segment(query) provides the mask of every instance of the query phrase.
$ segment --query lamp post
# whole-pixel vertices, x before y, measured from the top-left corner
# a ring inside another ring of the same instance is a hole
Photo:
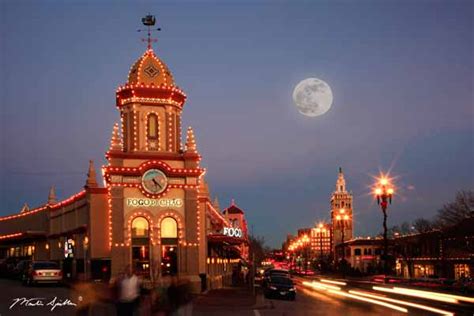
[[[302,246],[304,247],[303,252],[304,250],[304,263],[305,275],[307,274],[308,260],[308,245],[310,241],[310,238],[306,235],[305,235],[301,238]]]
[[[87,256],[87,252],[89,244],[89,240],[87,236],[85,236],[84,239],[83,243],[84,251],[84,270],[85,280],[89,279],[88,278],[87,273],[87,267],[88,263]]]
[[[378,205],[380,205],[383,213],[383,227],[384,231],[383,235],[384,243],[384,250],[383,254],[384,266],[384,273],[387,274],[388,272],[388,249],[387,226],[387,212],[388,204],[391,204],[394,191],[393,187],[390,182],[389,179],[384,176],[382,176],[379,180],[377,184],[374,192],[377,200]]]
[[[345,261],[345,247],[344,243],[345,231],[345,223],[348,219],[349,221],[349,215],[345,214],[345,209],[343,208],[341,208],[338,215],[336,215],[336,219],[339,224],[341,228],[341,237],[342,251],[342,255],[341,263],[343,263],[342,261]],[[343,274],[343,278],[344,277],[345,267],[342,270]]]

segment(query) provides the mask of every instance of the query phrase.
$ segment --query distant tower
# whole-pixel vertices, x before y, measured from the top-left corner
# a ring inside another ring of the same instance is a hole
[[[353,238],[353,198],[352,194],[346,190],[346,184],[342,168],[339,168],[338,178],[336,182],[336,189],[333,193],[331,199],[331,218],[333,235],[332,238],[332,249],[334,254],[336,244],[341,244],[342,238],[342,223],[336,219],[336,216],[341,214],[348,215],[348,220],[344,220],[344,241],[347,241]]]

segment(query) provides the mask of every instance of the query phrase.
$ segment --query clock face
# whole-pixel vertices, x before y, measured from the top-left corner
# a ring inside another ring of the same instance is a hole
[[[168,181],[166,175],[161,171],[157,169],[150,169],[145,172],[142,177],[142,185],[145,190],[146,191],[151,194],[159,194],[165,191]]]

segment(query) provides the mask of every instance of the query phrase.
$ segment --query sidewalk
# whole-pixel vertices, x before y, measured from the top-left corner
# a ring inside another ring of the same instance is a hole
[[[227,287],[220,289],[212,290],[205,294],[196,297],[193,302],[193,310],[197,315],[224,314],[245,310],[250,311],[256,308],[257,298],[257,294],[253,294],[251,289],[244,287]]]

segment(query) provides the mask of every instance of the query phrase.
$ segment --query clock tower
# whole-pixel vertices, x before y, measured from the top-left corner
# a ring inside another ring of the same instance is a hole
[[[201,158],[197,150],[193,130],[188,128],[184,147],[181,141],[181,116],[185,103],[186,95],[177,85],[168,67],[156,54],[152,48],[149,31],[148,48],[131,66],[126,83],[116,89],[116,106],[119,112],[120,122],[115,124],[109,149],[106,154],[108,164],[102,167],[108,193],[108,234],[112,260],[112,275],[116,275],[129,266],[138,273],[155,278],[166,275],[176,275],[185,276],[193,281],[199,280],[199,274],[205,271],[206,266],[205,221],[205,199],[201,198],[206,184],[203,177],[205,172],[200,166]]]
[[[333,235],[332,236],[332,248],[334,254],[336,245],[341,243],[343,238],[345,242],[353,238],[353,198],[352,193],[346,190],[346,183],[342,169],[343,168],[339,168],[338,178],[336,182],[336,189],[333,193],[331,199],[331,218]],[[336,256],[336,258],[340,258],[340,256]]]

